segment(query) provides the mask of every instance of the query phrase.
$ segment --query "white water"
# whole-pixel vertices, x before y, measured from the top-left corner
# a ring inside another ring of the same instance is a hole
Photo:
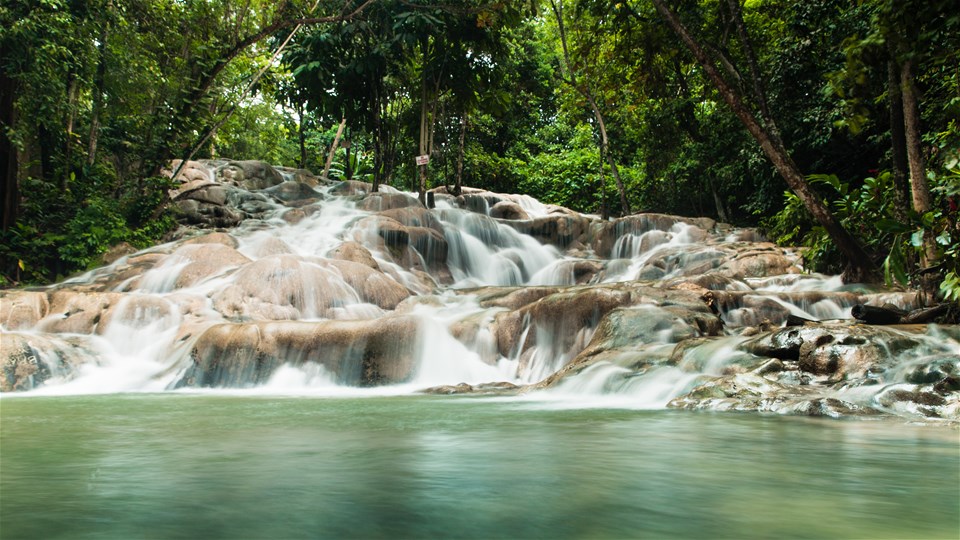
[[[166,245],[147,250],[161,258],[152,267],[119,283],[115,290],[124,292],[109,321],[101,322],[94,333],[49,333],[67,314],[52,313],[34,327],[15,331],[44,340],[48,345],[32,347],[50,366],[64,363],[67,353],[93,358],[75,371],[56,372],[34,394],[70,394],[162,391],[175,385],[189,364],[191,347],[211,325],[240,320],[375,320],[392,312],[361,293],[340,268],[330,263],[327,255],[351,241],[363,244],[381,271],[414,295],[397,310],[417,320],[414,375],[407,383],[373,388],[343,387],[325,366],[313,361],[280,366],[259,387],[243,389],[190,389],[182,391],[328,395],[375,395],[407,393],[434,386],[508,381],[518,384],[539,382],[576,358],[592,342],[598,321],[576,328],[538,326],[525,318],[514,349],[501,355],[491,324],[506,309],[481,306],[475,295],[462,289],[497,286],[568,286],[576,283],[574,265],[580,261],[485,214],[460,209],[442,199],[433,214],[442,225],[448,248],[446,261],[452,280],[446,283],[398,263],[382,240],[373,213],[359,209],[355,198],[329,196],[292,224],[281,217],[290,209],[277,204],[275,213],[262,221],[249,222],[230,233],[240,259],[210,268],[199,263],[210,249],[230,250],[219,244]],[[688,351],[680,363],[638,371],[607,361],[599,362],[536,397],[549,403],[660,409],[709,376],[720,376],[745,353],[734,350],[742,339],[732,335]],[[684,276],[686,269],[723,256],[723,240],[682,222],[667,229],[620,236],[613,245],[611,259],[592,281],[606,283],[650,279],[658,283]],[[791,304],[774,293],[845,290],[838,277],[795,274],[733,281],[727,289],[742,291],[795,315],[810,319],[849,319],[849,307],[829,298]],[[737,308],[722,315],[730,327],[758,324],[762,316],[753,308]],[[136,255],[71,280],[70,286],[82,286],[120,271]],[[643,344],[643,354],[669,356],[674,344],[667,329],[653,343]],[[512,197],[532,217],[547,217],[552,209],[529,197]],[[417,252],[410,242],[411,252],[420,268],[427,268],[429,255]],[[474,321],[474,333],[454,331]],[[64,345],[64,339],[82,343],[82,347]],[[944,338],[948,352],[957,342]],[[230,318],[224,314],[224,305],[233,306]],[[902,296],[881,297],[896,302]],[[529,332],[536,337],[526,344]]]

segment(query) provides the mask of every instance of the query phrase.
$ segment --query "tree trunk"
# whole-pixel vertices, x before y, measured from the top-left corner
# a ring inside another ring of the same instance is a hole
[[[453,195],[458,196],[462,193],[462,184],[463,168],[465,149],[465,138],[469,121],[467,112],[464,112],[461,118],[461,127],[458,144],[458,153],[456,169],[456,181],[453,193]]]
[[[922,152],[920,117],[917,94],[914,82],[914,59],[906,59],[901,66],[901,87],[903,106],[904,127],[912,196],[913,210],[922,215],[931,210],[931,199]],[[924,248],[921,254],[921,262],[923,266],[929,267],[936,261],[936,248],[932,237],[927,231],[924,236]]]
[[[298,100],[295,104],[296,111],[298,115],[298,130],[299,158],[298,167],[301,169],[306,169],[307,152],[306,149],[305,122],[305,110],[304,103]]]
[[[722,222],[729,223],[730,221],[722,200],[716,188],[715,182],[713,181],[712,177],[708,175],[707,177],[707,181],[716,209],[718,219]]]
[[[102,113],[104,101],[106,62],[106,53],[107,41],[109,37],[109,25],[105,22],[101,32],[98,47],[98,62],[93,91],[93,104],[91,114],[88,144],[87,164],[91,166],[95,163],[97,151],[100,128],[100,117]]]
[[[603,117],[597,104],[591,93],[587,90],[588,99],[597,121],[600,133],[601,149],[601,153],[604,159],[611,168],[611,172],[614,178],[620,197],[622,215],[630,215],[632,212],[626,194],[625,188],[619,173],[616,163],[609,153],[609,142]]]
[[[427,100],[428,96],[428,82],[425,72],[422,76],[421,103],[420,125],[419,144],[418,149],[419,151],[418,156],[428,155],[429,128],[428,123],[429,109]],[[426,207],[427,164],[418,164],[418,195],[421,203]],[[426,45],[423,45],[424,57],[426,54]]]
[[[346,118],[343,118],[340,123],[333,142],[330,149],[321,178],[325,180],[328,179],[328,175],[332,164],[335,152],[338,147],[340,139],[346,124]]]
[[[382,102],[384,98],[381,91],[382,83],[374,88],[374,97],[371,109],[374,140],[374,167],[372,187],[372,192],[378,192],[382,178],[383,170],[384,135],[383,130],[383,107]]]
[[[73,133],[76,111],[77,96],[79,89],[79,82],[75,74],[71,73],[68,76],[69,81],[68,85],[67,100],[68,113],[65,128],[63,168],[59,183],[61,191],[67,191],[70,172],[73,168],[72,163],[73,156],[72,155],[74,134]]]
[[[6,231],[14,225],[19,215],[20,203],[18,149],[8,136],[15,129],[17,117],[15,106],[16,97],[18,92],[18,83],[9,77],[4,71],[0,70],[0,172],[3,176],[2,191],[2,230]]]
[[[904,110],[900,85],[900,68],[895,61],[891,49],[891,59],[888,63],[888,93],[891,140],[892,172],[894,185],[895,205],[895,213],[900,220],[906,222],[908,214],[910,195],[910,185],[908,179],[908,164],[906,147],[905,126],[903,114]]]
[[[615,162],[609,154],[609,142],[603,116],[592,92],[587,88],[581,88],[577,83],[576,74],[571,67],[564,22],[562,0],[551,0],[551,6],[556,19],[563,53],[564,64],[569,74],[568,82],[572,88],[583,96],[588,102],[597,121],[600,134],[600,149],[602,160],[607,162],[610,166],[620,195],[622,214],[627,215],[632,214],[619,171]],[[604,166],[601,161],[601,168]]]
[[[875,266],[868,255],[856,240],[835,218],[812,189],[775,132],[771,132],[759,123],[733,87],[721,75],[702,46],[696,41],[676,16],[665,4],[663,0],[652,0],[657,10],[695,57],[723,99],[757,142],[790,188],[798,197],[817,222],[823,227],[847,260],[848,267],[844,274],[847,281],[862,281],[875,277]]]

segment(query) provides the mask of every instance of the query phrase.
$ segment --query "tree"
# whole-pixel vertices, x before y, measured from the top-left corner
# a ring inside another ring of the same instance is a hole
[[[667,24],[691,52],[723,99],[751,135],[755,139],[786,182],[818,223],[820,223],[847,258],[848,267],[844,277],[849,281],[865,281],[875,274],[875,266],[866,252],[853,236],[847,231],[826,207],[811,187],[791,156],[780,137],[780,133],[768,106],[762,78],[756,65],[755,55],[741,15],[739,0],[729,0],[730,11],[749,67],[750,92],[756,114],[748,104],[748,96],[727,80],[718,65],[722,65],[727,77],[739,76],[740,72],[734,69],[728,58],[712,56],[701,42],[696,39],[664,0],[651,0]]]
[[[578,80],[578,71],[571,61],[569,51],[563,7],[563,0],[551,0],[551,7],[557,26],[563,54],[563,63],[566,74],[565,82],[582,96],[588,103],[596,121],[600,137],[599,143],[601,160],[609,165],[617,186],[620,198],[622,214],[626,215],[632,213],[627,197],[626,191],[616,163],[610,154],[609,148],[610,146],[606,123],[595,94],[589,83],[581,73]]]

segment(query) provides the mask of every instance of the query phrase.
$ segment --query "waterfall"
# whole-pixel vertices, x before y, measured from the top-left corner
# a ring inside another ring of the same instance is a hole
[[[5,364],[2,389],[46,393],[190,391],[229,386],[248,392],[297,393],[407,393],[434,387],[504,382],[528,388],[539,399],[582,400],[644,408],[687,406],[802,408],[803,389],[780,405],[752,397],[794,384],[823,386],[820,396],[885,410],[895,409],[896,393],[925,392],[960,372],[960,335],[949,327],[864,333],[851,324],[850,307],[860,303],[916,308],[916,297],[907,293],[843,284],[838,277],[804,273],[799,255],[711,222],[651,214],[606,221],[543,204],[532,198],[474,191],[459,198],[438,193],[436,209],[423,208],[412,195],[386,188],[373,195],[359,182],[302,187],[288,173],[281,185],[254,193],[230,185],[227,204],[249,216],[241,225],[221,232],[196,231],[44,289],[2,292],[0,318]],[[840,326],[819,333],[807,327],[794,346],[782,325],[788,316]],[[530,219],[498,219],[496,202],[511,204]],[[217,179],[222,162],[209,162],[210,179]],[[742,396],[723,386],[726,381],[745,389]],[[954,397],[947,390],[947,404],[936,410],[952,410]],[[304,193],[301,199],[278,198],[280,193]]]

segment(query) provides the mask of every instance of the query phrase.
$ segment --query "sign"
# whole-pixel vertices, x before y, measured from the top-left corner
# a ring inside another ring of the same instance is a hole
[[[428,155],[418,155],[420,156],[416,156],[416,164],[419,166],[427,165],[428,164],[430,160],[430,156]]]

